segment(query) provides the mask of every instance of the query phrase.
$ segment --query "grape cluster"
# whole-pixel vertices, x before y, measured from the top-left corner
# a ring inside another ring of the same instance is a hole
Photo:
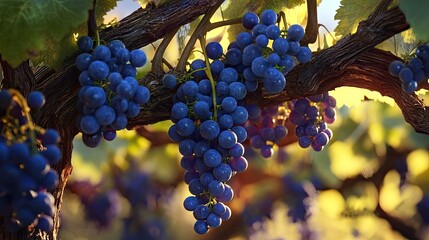
[[[226,53],[226,64],[233,67],[243,76],[245,85],[248,91],[253,92],[258,88],[258,82],[263,82],[264,88],[267,93],[272,94],[279,93],[285,88],[286,82],[285,75],[294,67],[295,63],[294,58],[301,63],[307,63],[311,58],[312,54],[309,48],[301,46],[299,42],[304,36],[304,29],[299,25],[295,24],[290,26],[286,32],[281,30],[277,25],[277,14],[272,10],[268,9],[263,11],[259,17],[254,12],[249,12],[244,15],[242,22],[244,27],[251,31],[245,31],[238,34],[235,41],[230,44]]]
[[[415,56],[413,57],[405,64],[402,61],[396,60],[390,63],[389,68],[389,72],[392,76],[399,77],[402,83],[402,88],[404,92],[411,94],[416,91],[420,82],[425,81],[429,78],[429,44],[423,44],[418,46],[415,53]]]
[[[292,124],[297,125],[295,129],[295,134],[299,139],[298,143],[303,148],[307,148],[311,146],[315,151],[321,151],[327,145],[333,134],[331,130],[328,128],[327,124],[332,124],[336,118],[336,101],[329,93],[325,93],[309,97],[297,99],[291,102],[291,111],[289,115],[289,120]]]
[[[35,109],[41,108],[45,102],[43,94],[37,91],[29,93],[26,100],[18,91],[11,89],[7,90],[3,89],[0,93],[0,168],[1,175],[0,180],[0,216],[5,218],[4,225],[9,231],[14,232],[30,227],[39,229],[48,232],[53,228],[53,217],[55,212],[54,197],[47,190],[52,190],[58,185],[58,175],[56,171],[51,169],[51,165],[58,163],[61,158],[61,152],[57,145],[59,141],[59,133],[53,129],[43,129],[34,125],[29,114],[30,108]]]
[[[280,113],[279,115],[279,108],[285,108],[280,106],[266,107],[262,109],[256,105],[252,104],[247,107],[249,114],[249,119],[246,123],[245,127],[248,133],[248,137],[250,140],[250,145],[256,149],[260,149],[261,154],[264,158],[268,158],[272,156],[274,152],[273,148],[274,144],[278,144],[287,134],[287,128],[283,125],[284,121],[280,120],[285,116]]]
[[[167,89],[176,89],[170,116],[173,123],[168,132],[171,139],[179,144],[179,150],[182,155],[181,164],[185,171],[184,180],[189,186],[189,191],[194,195],[185,199],[184,204],[185,209],[192,211],[196,221],[193,229],[200,234],[204,234],[211,228],[219,227],[223,220],[229,219],[231,215],[231,209],[224,204],[233,199],[233,191],[228,182],[235,173],[245,171],[248,165],[244,152],[243,142],[247,139],[247,131],[244,125],[248,120],[249,114],[248,107],[244,100],[248,92],[256,91],[260,82],[262,82],[266,92],[270,94],[279,93],[285,88],[286,82],[284,75],[292,69],[294,65],[293,55],[298,61],[305,63],[311,59],[311,51],[306,47],[301,47],[299,42],[304,35],[304,29],[298,25],[292,25],[287,32],[287,37],[276,24],[278,15],[272,10],[264,10],[261,15],[261,19],[254,13],[247,13],[243,18],[243,26],[249,30],[238,34],[235,41],[230,44],[225,54],[221,45],[217,42],[202,43],[205,60],[199,59],[193,61],[188,72],[178,78],[173,74],[164,75],[162,82]],[[267,135],[273,133],[274,137],[268,135],[263,144],[271,155],[271,146],[266,140],[275,142],[286,135],[286,129],[281,127],[274,130],[274,125],[267,122],[269,129]],[[268,47],[268,42],[272,42],[272,48]]]
[[[81,181],[75,181],[68,183],[66,187],[73,193],[77,195],[84,207],[86,219],[95,223],[98,228],[103,229],[108,228],[116,217],[118,217],[120,210],[120,196],[118,190],[113,189],[104,190],[100,187],[104,185],[104,181],[94,184],[87,180]]]
[[[116,136],[116,131],[125,128],[128,122],[128,118],[136,117],[140,111],[141,105],[146,104],[150,98],[150,92],[145,86],[141,86],[136,79],[137,72],[136,68],[141,67],[145,64],[147,60],[144,52],[138,49],[129,51],[121,41],[115,40],[109,42],[107,46],[103,45],[98,45],[93,50],[93,40],[87,36],[83,36],[78,39],[77,45],[82,53],[76,58],[76,66],[80,72],[79,81],[82,87],[78,94],[78,107],[81,111],[82,115],[78,120],[77,124],[79,129],[83,134],[83,142],[89,147],[95,147],[99,145],[102,138],[109,141],[113,140]]]
[[[239,105],[237,101],[243,99],[246,94],[245,86],[239,82],[236,75],[235,79],[229,79],[229,83],[219,80],[215,87],[217,89],[215,97],[220,104],[213,104],[212,86],[208,79],[201,79],[198,83],[194,77],[180,86],[174,98],[175,102],[171,111],[171,119],[174,123],[170,128],[168,133],[172,140],[179,143],[179,150],[182,155],[181,165],[186,171],[184,177],[185,182],[189,185],[189,191],[194,195],[185,199],[184,205],[187,210],[193,211],[196,221],[194,229],[197,233],[202,234],[206,233],[210,227],[219,227],[222,221],[229,219],[231,212],[228,206],[224,205],[223,202],[229,202],[233,197],[233,190],[227,183],[236,172],[242,172],[247,168],[248,162],[243,156],[244,149],[241,143],[247,138],[246,131],[241,125],[247,121],[248,115],[247,109]]]
[[[283,176],[283,183],[285,194],[285,201],[289,206],[288,216],[292,219],[293,222],[304,221],[310,216],[308,211],[310,206],[308,201],[305,200],[310,196],[306,192],[302,183],[296,181],[290,174]]]
[[[186,170],[184,179],[193,195],[185,199],[184,204],[185,209],[192,211],[197,221],[194,226],[195,231],[200,234],[204,234],[211,228],[220,226],[221,222],[230,218],[231,214],[229,207],[223,204],[233,199],[233,190],[227,183],[235,173],[245,171],[248,165],[247,160],[243,157],[244,151],[243,143],[247,137],[247,132],[242,125],[248,120],[248,112],[242,102],[247,93],[245,85],[239,81],[238,73],[234,68],[228,67],[218,59],[222,56],[223,48],[217,41],[206,44],[205,50],[208,57],[213,60],[207,68],[204,60],[196,60],[192,62],[190,72],[182,80],[178,81],[171,75],[166,75],[163,79],[164,84],[169,82],[180,83],[176,93],[173,98],[174,102],[171,111],[171,119],[174,123],[169,129],[168,134],[172,140],[179,143],[179,150],[182,155],[181,165]],[[170,87],[167,83],[166,87]]]

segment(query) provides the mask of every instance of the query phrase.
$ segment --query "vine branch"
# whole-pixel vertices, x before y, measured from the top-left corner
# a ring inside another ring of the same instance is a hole
[[[303,38],[300,43],[306,46],[311,43],[315,43],[317,39],[318,33],[318,26],[317,5],[317,1],[315,0],[307,0],[307,14],[308,12],[307,24],[305,30],[305,34]]]

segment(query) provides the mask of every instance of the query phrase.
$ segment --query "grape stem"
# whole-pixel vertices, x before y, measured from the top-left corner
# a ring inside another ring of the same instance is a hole
[[[211,72],[209,58],[207,57],[206,48],[205,50],[206,42],[205,35],[199,38],[200,43],[202,51],[204,55],[206,67],[205,70],[207,76],[210,81],[212,90],[213,108],[214,116],[213,120],[216,121],[217,121],[217,109],[216,90],[216,84]]]
[[[179,72],[183,72],[185,71],[186,63],[193,48],[198,38],[203,35],[207,32],[207,26],[210,26],[210,19],[217,10],[219,7],[223,2],[224,1],[218,1],[204,16],[201,20],[191,36],[182,53],[182,55],[177,65],[176,70]]]
[[[29,115],[30,109],[30,108],[27,103],[27,101],[22,95],[20,92],[14,89],[8,89],[8,90],[12,95],[14,99],[22,109],[28,122],[27,121],[29,131],[29,135],[31,143],[32,155],[36,154],[38,151],[36,141],[35,127],[32,120],[30,113]],[[7,114],[9,115],[9,112],[11,108],[10,107]]]

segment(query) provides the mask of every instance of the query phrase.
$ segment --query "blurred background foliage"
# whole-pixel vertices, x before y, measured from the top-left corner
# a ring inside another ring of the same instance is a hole
[[[64,197],[60,238],[65,240],[104,239],[318,239],[407,239],[392,228],[392,223],[400,222],[407,231],[415,228],[422,239],[429,239],[426,235],[428,219],[418,213],[416,206],[429,192],[429,139],[427,135],[418,134],[405,122],[399,109],[392,100],[369,91],[349,88],[341,88],[329,93],[337,99],[337,120],[331,127],[335,137],[322,152],[299,148],[297,142],[276,148],[274,157],[265,159],[251,149],[246,149],[246,158],[250,161],[248,170],[236,176],[231,182],[236,197],[229,204],[234,216],[217,229],[212,229],[205,237],[198,236],[193,232],[194,217],[183,208],[183,201],[189,194],[180,165],[180,156],[177,145],[165,140],[166,132],[172,122],[166,121],[137,130],[120,132],[114,142],[104,142],[95,149],[86,148],[78,135],[75,139],[72,162],[74,169]],[[345,0],[340,1],[322,0],[319,6],[320,23],[325,24],[330,34],[321,29],[322,40],[311,46],[314,51],[331,46],[342,36],[355,30],[358,22],[365,18],[378,1],[365,5],[361,12],[355,13],[360,4]],[[227,0],[215,15],[213,21],[240,16],[249,10],[258,11],[268,8],[286,11],[288,24],[298,23],[302,25],[306,24],[306,10],[305,1],[289,1],[287,6],[277,1],[241,1],[239,5]],[[378,46],[399,55],[410,50],[413,43],[412,33],[406,32]],[[164,58],[174,66],[180,54],[180,48],[186,41],[196,24],[192,23],[169,47],[168,55]],[[138,2],[120,0],[119,6],[105,16],[105,22],[125,16],[138,6]],[[239,26],[226,27],[211,31],[208,36],[209,41],[218,40],[226,47]],[[159,41],[144,48],[150,60]],[[149,64],[138,71],[142,78],[151,69]],[[299,215],[305,205],[304,220]],[[202,57],[196,51],[192,58]],[[421,95],[425,102],[429,100],[427,96]],[[148,1],[138,1],[145,6]]]

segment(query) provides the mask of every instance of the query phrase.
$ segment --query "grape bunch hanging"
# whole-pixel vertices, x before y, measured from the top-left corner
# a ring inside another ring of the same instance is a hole
[[[11,89],[1,89],[0,94],[0,169],[1,174],[0,179],[0,216],[4,217],[5,228],[11,232],[16,232],[22,229],[39,229],[46,232],[52,231],[53,225],[53,217],[55,213],[54,198],[48,191],[54,190],[58,183],[58,173],[50,167],[61,160],[61,152],[57,145],[59,141],[59,133],[53,129],[44,129],[33,124],[30,114],[30,108],[34,110],[41,108],[46,102],[41,92],[36,91],[29,93],[26,100],[18,91]]]
[[[295,131],[296,136],[299,138],[298,143],[303,148],[307,148],[311,146],[314,151],[321,151],[326,146],[333,135],[332,131],[327,124],[332,124],[336,119],[336,100],[327,93],[316,95],[291,101],[291,111],[289,115],[289,121],[296,126]]]
[[[141,106],[149,101],[150,97],[150,92],[145,86],[141,86],[136,79],[137,71],[136,67],[142,67],[147,61],[145,53],[138,49],[129,51],[122,42],[118,40],[113,40],[106,45],[98,45],[93,50],[93,40],[87,36],[83,36],[78,39],[77,45],[82,53],[76,58],[76,66],[80,72],[79,81],[82,87],[78,94],[78,107],[82,114],[77,123],[79,129],[83,134],[83,142],[89,147],[94,147],[98,146],[103,138],[109,141],[113,140],[116,136],[116,131],[124,129],[128,122],[128,118],[136,117],[140,112]]]
[[[257,118],[258,109],[252,109],[245,101],[246,93],[255,91],[261,83],[264,91],[271,95],[283,91],[286,85],[285,75],[293,68],[296,60],[303,63],[308,62],[311,58],[311,51],[306,47],[301,47],[299,41],[304,37],[304,29],[298,25],[293,25],[286,31],[281,31],[277,24],[277,14],[272,10],[264,10],[260,17],[251,11],[243,16],[243,26],[248,30],[238,34],[235,41],[230,44],[225,54],[221,45],[217,42],[205,43],[205,38],[200,39],[205,59],[194,60],[190,65],[190,70],[182,75],[165,74],[162,80],[165,87],[176,90],[170,116],[174,124],[170,127],[168,134],[173,141],[179,143],[179,150],[182,155],[181,165],[185,170],[184,179],[192,196],[187,197],[184,201],[184,208],[192,212],[196,220],[194,227],[195,233],[204,234],[211,228],[216,228],[231,217],[231,209],[224,204],[232,200],[234,193],[228,182],[235,174],[245,171],[248,166],[247,158],[243,157],[244,151],[243,143],[249,137],[244,124],[249,120],[249,114],[253,117]],[[270,130],[266,130],[270,140],[277,141],[287,134],[286,128],[280,126],[276,131],[273,124],[269,124]],[[271,139],[271,132],[275,136]]]
[[[415,92],[418,88],[418,84],[424,81],[428,82],[427,81],[429,77],[429,44],[422,44],[417,47],[414,58],[413,56],[405,65],[401,60],[396,60],[390,63],[389,68],[389,72],[392,76],[399,77],[402,83],[402,88],[405,93],[411,94]]]

